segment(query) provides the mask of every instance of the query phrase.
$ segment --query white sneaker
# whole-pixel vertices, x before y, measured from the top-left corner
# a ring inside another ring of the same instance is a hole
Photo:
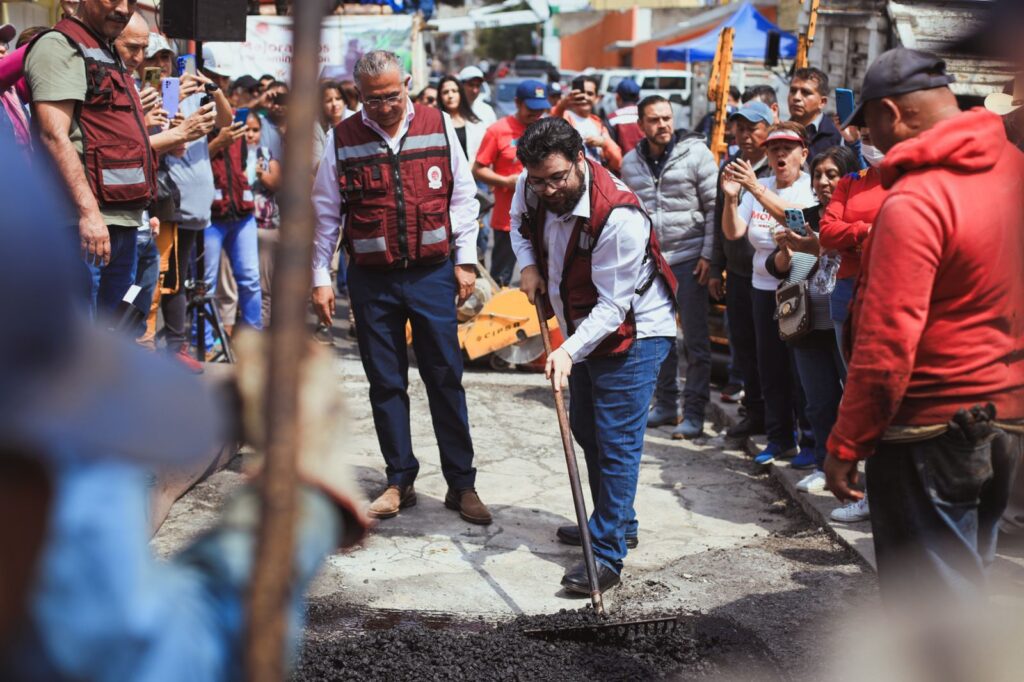
[[[834,521],[842,523],[854,523],[866,520],[870,517],[870,514],[867,495],[861,500],[833,510],[829,517]]]
[[[796,486],[797,490],[803,492],[822,492],[825,488],[826,478],[824,472],[816,470],[799,481]]]

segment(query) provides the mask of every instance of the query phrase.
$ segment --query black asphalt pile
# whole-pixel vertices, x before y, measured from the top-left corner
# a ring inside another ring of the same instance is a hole
[[[395,680],[566,681],[673,679],[712,678],[728,673],[731,679],[756,671],[749,679],[770,680],[778,677],[758,640],[724,619],[696,614],[680,616],[680,625],[674,632],[596,642],[548,641],[527,636],[525,630],[574,627],[596,623],[591,611],[581,610],[542,616],[525,616],[480,632],[456,628],[432,629],[418,623],[404,623],[386,630],[354,632],[350,629],[331,632],[324,624],[309,635],[293,678],[296,682],[322,680]]]

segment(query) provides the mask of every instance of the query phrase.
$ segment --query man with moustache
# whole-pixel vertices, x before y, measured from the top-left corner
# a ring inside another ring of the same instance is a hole
[[[627,548],[637,546],[638,525],[633,507],[649,407],[660,368],[676,338],[674,302],[676,283],[671,269],[661,254],[655,232],[639,198],[600,164],[585,157],[583,139],[570,123],[561,118],[546,118],[531,125],[519,140],[516,153],[526,169],[516,184],[511,213],[513,247],[521,270],[521,288],[532,302],[540,295],[549,316],[556,315],[566,340],[547,359],[545,373],[560,386],[567,378],[570,386],[570,421],[574,436],[584,450],[593,502],[589,526],[598,567],[598,581],[602,592],[618,584]],[[568,591],[590,594],[583,560],[565,574],[561,583]],[[557,538],[568,544],[580,544],[578,529],[566,526],[558,529]]]
[[[323,323],[330,327],[335,310],[330,264],[340,233],[349,256],[348,285],[360,353],[370,387],[369,396],[380,447],[386,463],[387,487],[370,505],[369,514],[378,519],[392,518],[418,502],[413,485],[419,470],[411,439],[406,324],[410,323],[419,372],[425,385],[447,491],[444,504],[468,522],[488,526],[493,518],[475,490],[474,455],[462,378],[463,364],[457,336],[456,300],[465,301],[474,291],[478,203],[469,164],[459,148],[452,122],[440,109],[413,104],[408,92],[409,78],[396,54],[376,49],[359,58],[353,73],[363,107],[360,115],[349,117],[329,132],[312,194],[317,220],[314,248],[312,305]]]
[[[714,238],[717,165],[701,134],[673,130],[673,112],[669,101],[658,95],[650,95],[638,105],[639,128],[644,136],[636,148],[625,156],[622,167],[622,179],[642,200],[653,222],[662,250],[678,282],[678,301],[687,365],[682,404],[683,420],[672,432],[673,439],[694,439],[703,433],[706,406],[709,401],[712,363],[708,321],[710,309],[707,285]],[[678,353],[672,349],[661,369],[658,388],[648,421],[663,424],[678,422],[680,391],[678,383]]]
[[[33,123],[37,127],[41,146],[50,156],[76,208],[78,241],[89,272],[89,282],[98,279],[98,285],[89,292],[90,310],[111,313],[133,282],[136,254],[136,233],[144,209],[156,195],[156,159],[147,136],[141,102],[131,77],[113,45],[130,20],[136,6],[135,0],[82,0],[74,17],[61,20],[51,31],[42,34],[31,43],[25,61],[25,75],[33,100]]]

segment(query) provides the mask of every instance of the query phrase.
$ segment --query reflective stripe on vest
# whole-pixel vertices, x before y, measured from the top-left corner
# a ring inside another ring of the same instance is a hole
[[[385,237],[377,237],[379,238],[357,239],[351,239],[353,252],[361,254],[384,252],[387,247]]]
[[[110,57],[106,50],[100,48],[80,47],[84,57],[95,61],[113,65],[116,64],[115,60]]]
[[[386,152],[380,142],[371,142],[359,145],[339,147],[337,150],[337,157],[339,161],[345,161],[366,158],[376,156],[386,156]]]
[[[402,147],[402,151],[406,152],[431,148],[442,148],[446,147],[446,136],[442,133],[431,134],[412,136],[407,137]]]
[[[102,181],[105,186],[119,186],[141,184],[146,183],[147,180],[144,168],[140,166],[135,168],[113,169],[102,169]]]
[[[447,233],[445,227],[439,228],[422,232],[420,239],[422,245],[427,246],[439,243],[445,241],[447,238]]]

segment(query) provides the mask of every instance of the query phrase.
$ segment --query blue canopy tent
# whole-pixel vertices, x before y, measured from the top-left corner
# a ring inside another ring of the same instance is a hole
[[[792,34],[784,32],[757,11],[751,3],[745,3],[726,21],[717,29],[688,41],[658,48],[657,55],[657,62],[679,62],[688,63],[714,60],[721,28],[734,27],[734,40],[733,59],[760,61],[764,60],[769,30],[780,32],[780,45],[779,54],[781,58],[790,59],[795,57],[797,50],[797,38]]]

